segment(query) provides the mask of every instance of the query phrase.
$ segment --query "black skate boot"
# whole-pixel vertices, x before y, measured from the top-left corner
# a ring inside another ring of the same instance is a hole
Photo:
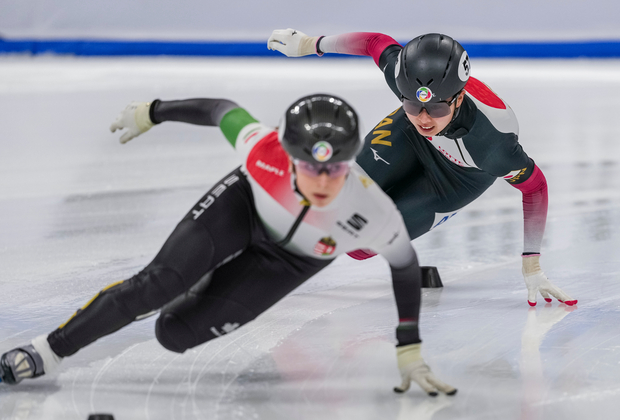
[[[0,382],[10,385],[15,385],[27,378],[35,378],[44,374],[42,358],[32,345],[28,345],[14,349],[2,355],[0,359]]]

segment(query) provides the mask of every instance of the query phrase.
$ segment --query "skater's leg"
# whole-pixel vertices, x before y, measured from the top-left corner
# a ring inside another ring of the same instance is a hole
[[[332,260],[321,260],[293,255],[273,245],[262,244],[253,246],[232,261],[215,270],[208,286],[194,289],[178,298],[163,308],[156,325],[156,336],[164,347],[172,351],[181,352],[231,331],[252,320],[270,307],[328,264]]]
[[[55,353],[62,357],[70,356],[92,342],[119,329],[132,322],[139,316],[160,308],[193,285],[201,276],[213,266],[214,249],[210,234],[192,221],[183,221],[177,227],[158,256],[142,271],[128,280],[119,282],[106,287],[48,337],[49,344]]]
[[[394,186],[386,192],[392,199],[403,216],[410,238],[414,239],[442,225],[454,216],[460,210],[472,202],[492,185],[494,178],[473,173],[468,173],[460,178],[444,179],[443,173],[431,173],[424,171]]]
[[[236,169],[205,195],[178,225],[153,261],[142,271],[128,280],[115,283],[105,288],[60,327],[49,335],[38,347],[52,361],[71,355],[90,343],[127,325],[138,317],[162,306],[187,290],[205,274],[249,246],[254,237],[262,235],[253,204],[251,189],[246,178]],[[29,377],[34,377],[41,368],[37,367]],[[7,352],[0,360],[5,360],[11,352]]]
[[[113,284],[105,288],[48,337],[51,348],[58,356],[65,357],[70,355],[99,338],[118,330],[142,315],[158,309],[192,287],[202,276],[228,257],[247,247],[252,240],[254,219],[251,190],[247,181],[237,169],[225,179],[236,179],[216,196],[213,192],[220,184],[206,194],[177,226],[153,261],[142,271],[128,280]]]

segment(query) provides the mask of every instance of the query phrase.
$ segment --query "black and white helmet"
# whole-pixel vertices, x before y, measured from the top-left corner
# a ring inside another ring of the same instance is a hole
[[[400,52],[395,69],[396,84],[399,91],[404,98],[413,101],[417,100],[424,103],[446,101],[462,90],[469,79],[470,73],[470,61],[467,53],[459,42],[446,35],[433,33],[419,36],[410,41]]]
[[[299,99],[288,108],[283,117],[279,129],[279,139],[283,148],[292,158],[308,162],[328,163],[353,160],[361,150],[364,142],[359,133],[359,124],[357,115],[353,108],[341,98],[328,94],[313,94]]]

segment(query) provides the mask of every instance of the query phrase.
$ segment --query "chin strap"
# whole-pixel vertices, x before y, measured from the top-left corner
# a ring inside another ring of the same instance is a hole
[[[449,132],[451,127],[453,123],[457,118],[460,114],[461,109],[462,107],[462,103],[461,106],[457,107],[450,122],[448,124],[443,130],[436,135],[437,136],[444,136]]]
[[[455,107],[455,112],[454,112],[451,120],[450,121],[443,130],[436,135],[437,136],[446,136],[455,120],[457,119],[460,114],[462,108],[465,101],[465,97],[463,97],[463,101],[460,106],[456,107],[456,104]],[[461,95],[461,93],[465,90],[463,89],[456,94],[457,95]],[[458,130],[458,128],[455,132],[455,134]],[[458,103],[458,98],[457,101]]]
[[[300,204],[304,206],[308,205],[309,206],[311,205],[308,199],[302,194],[297,185],[297,179],[295,166],[293,165],[290,178],[291,182],[291,187],[294,192],[298,197],[300,200]]]

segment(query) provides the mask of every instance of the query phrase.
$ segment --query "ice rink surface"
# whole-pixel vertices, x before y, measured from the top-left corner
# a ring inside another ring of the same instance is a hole
[[[416,419],[608,419],[617,417],[620,407],[620,149],[617,130],[620,107],[620,61],[495,61],[473,60],[472,75],[486,82],[511,105],[519,118],[521,144],[547,176],[551,202],[541,264],[549,278],[580,302],[572,309],[556,301],[530,309],[521,273],[522,217],[520,192],[501,181],[444,225],[414,242],[422,264],[438,266],[446,287],[424,291],[421,319],[423,355],[438,377],[459,388],[457,396],[430,398],[415,386],[403,396],[391,392],[399,382],[394,346],[396,315],[387,264],[379,257],[361,262],[342,257],[252,323],[231,334],[178,355],[164,350],[154,338],[153,318],[137,322],[66,359],[60,373],[14,387],[0,386],[0,420],[84,419],[92,412],[112,412],[117,420],[246,419]],[[5,351],[56,328],[105,285],[130,277],[149,262],[179,220],[212,184],[240,162],[217,128],[166,123],[123,146],[107,127],[131,100],[225,97],[235,100],[263,122],[276,126],[283,110],[299,96],[320,91],[338,94],[356,106],[368,130],[400,105],[370,59],[103,59],[2,57],[0,65],[0,350]]]

